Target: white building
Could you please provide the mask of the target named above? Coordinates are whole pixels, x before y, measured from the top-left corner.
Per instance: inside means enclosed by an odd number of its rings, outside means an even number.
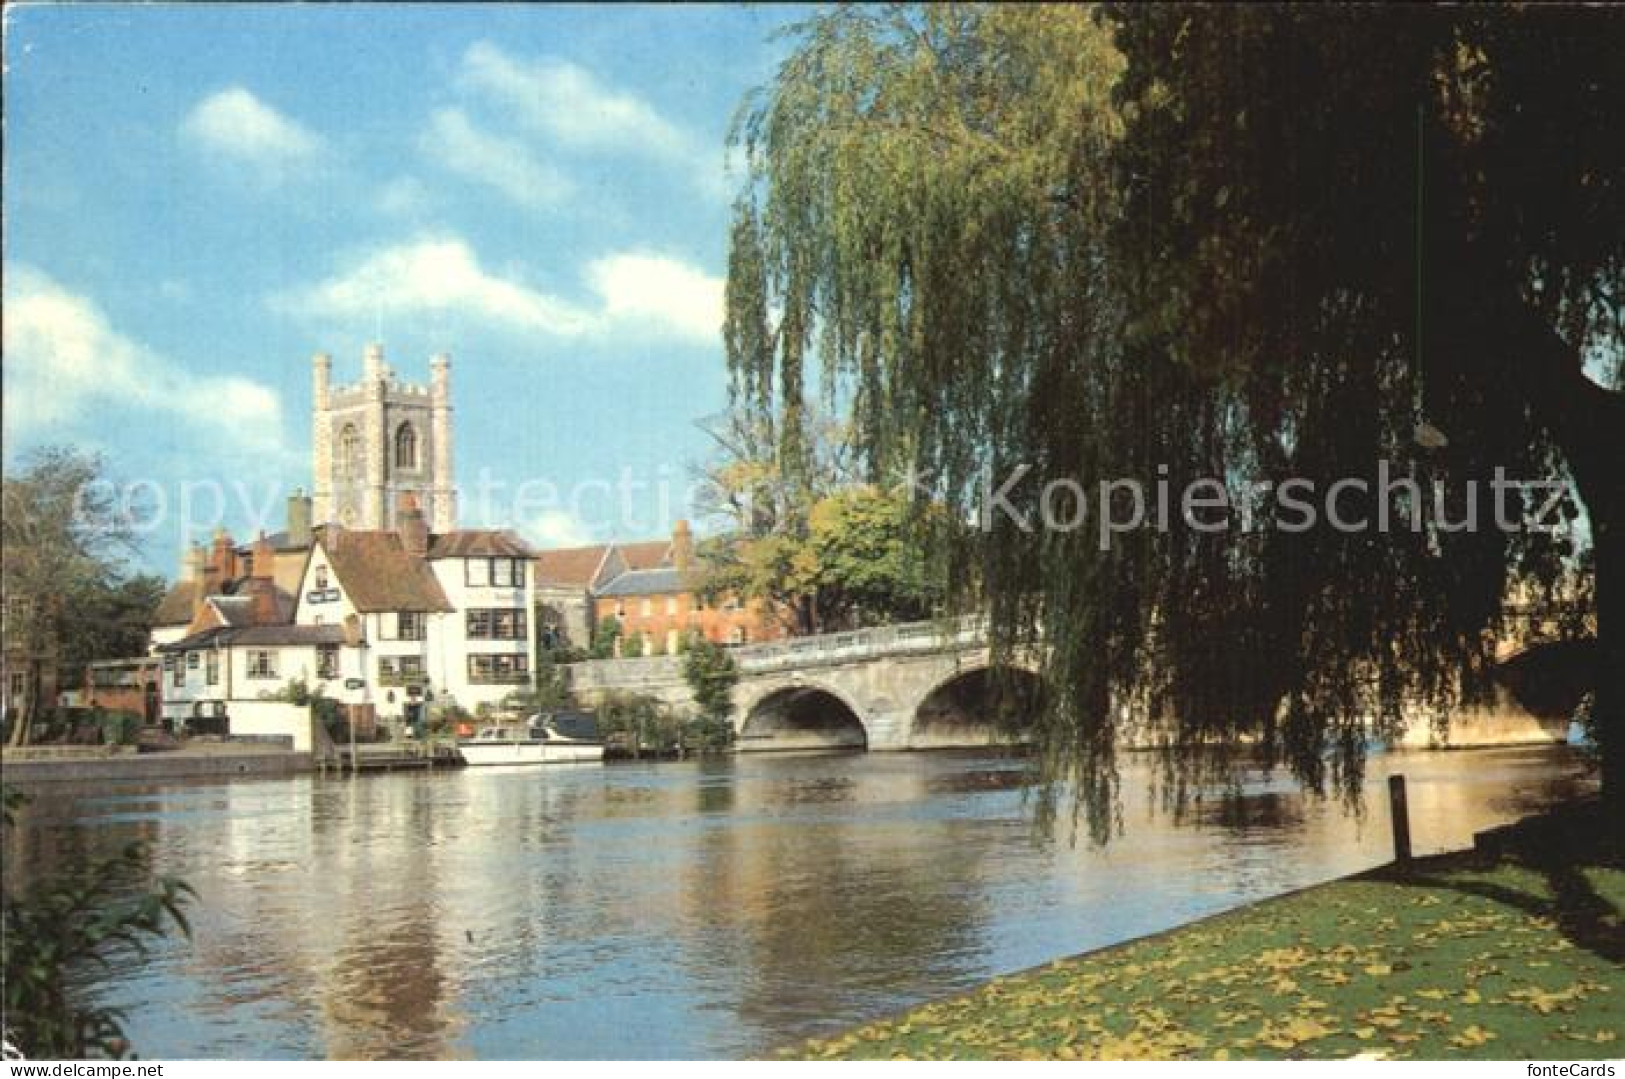
[[[456,705],[468,711],[496,704],[514,690],[530,685],[535,641],[530,615],[534,600],[530,549],[508,532],[467,529],[432,535],[414,497],[406,494],[396,512],[398,529],[357,531],[333,527],[319,528],[298,594],[294,623],[304,627],[344,626],[356,644],[363,703],[377,719],[388,724],[414,724],[427,704]]]
[[[361,383],[334,387],[327,355],[313,361],[315,499],[291,498],[287,531],[238,548],[221,531],[211,551],[189,551],[181,580],[164,600],[151,646],[164,657],[164,717],[205,727],[237,702],[287,695],[294,681],[344,705],[358,731],[415,723],[430,709],[455,705],[471,713],[531,684],[536,641],[534,552],[510,532],[455,529],[449,359],[433,357],[429,387],[399,382],[376,344],[366,350]]]

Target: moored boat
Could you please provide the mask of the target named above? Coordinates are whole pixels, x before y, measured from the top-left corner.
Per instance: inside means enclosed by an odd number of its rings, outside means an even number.
[[[458,751],[469,766],[594,762],[603,761],[604,744],[598,733],[595,718],[591,712],[561,712],[535,713],[527,721],[491,724],[481,728],[473,738],[458,742]]]

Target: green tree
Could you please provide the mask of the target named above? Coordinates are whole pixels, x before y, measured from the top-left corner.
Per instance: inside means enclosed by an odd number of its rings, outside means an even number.
[[[62,875],[17,891],[9,880],[3,890],[3,929],[0,938],[6,1040],[34,1059],[79,1059],[97,1055],[120,1060],[130,1051],[118,1009],[88,1003],[74,981],[75,974],[142,960],[150,943],[165,936],[172,926],[189,935],[184,908],[196,894],[184,882],[164,876],[131,897],[148,875],[149,856],[140,843],[128,845],[118,857],[94,860]],[[14,813],[26,800],[15,788],[3,787],[4,827],[15,827]]]
[[[728,521],[728,531],[701,543],[696,589],[713,601],[723,596],[761,601],[799,636],[865,625],[926,617],[944,597],[943,568],[933,557],[924,524],[941,522],[911,513],[910,492],[861,481],[852,461],[855,455],[849,428],[818,414],[802,415],[803,433],[797,441],[801,458],[792,480],[783,449],[769,435],[777,422],[737,405],[723,433],[713,432],[721,450],[706,471],[707,512]]]
[[[9,664],[20,663],[25,685],[23,706],[11,717],[10,743],[25,744],[48,703],[42,693],[47,668],[62,671],[65,683],[75,683],[87,660],[141,652],[162,590],[153,577],[127,576],[126,558],[135,551],[136,532],[130,508],[122,504],[99,456],[61,447],[37,450],[26,458],[20,471],[3,479],[3,554],[4,630]]]
[[[940,564],[933,558],[926,531],[931,519],[921,520],[905,495],[866,485],[841,490],[814,503],[809,514],[808,533],[800,566],[820,609],[822,625],[858,625],[917,620],[932,616],[942,601],[946,590]]]
[[[614,656],[616,643],[622,635],[622,626],[620,620],[612,616],[600,620],[594,627],[589,654],[592,659],[606,659]]]
[[[701,718],[713,721],[725,721],[732,709],[732,693],[739,680],[738,666],[725,648],[704,638],[695,637],[683,657],[683,674]]]
[[[1165,755],[1176,805],[1194,784],[1226,773],[1241,742],[1314,786],[1357,790],[1368,736],[1395,728],[1407,706],[1451,707],[1487,689],[1512,592],[1596,597],[1595,708],[1606,790],[1625,788],[1622,622],[1622,315],[1625,22],[1599,10],[1522,8],[1392,10],[1127,5],[1111,9],[972,7],[844,9],[809,20],[773,85],[746,104],[738,130],[753,171],[736,209],[729,268],[728,356],[737,392],[776,402],[782,427],[796,426],[807,371],[817,365],[829,401],[849,401],[865,454],[911,460],[960,516],[990,509],[986,481],[1025,466],[1092,492],[1120,477],[1180,490],[1206,476],[1243,492],[1301,477],[1321,491],[1345,476],[1373,482],[1381,460],[1420,483],[1404,524],[1388,531],[1291,530],[1279,504],[1232,503],[1223,530],[1144,527],[1102,542],[1095,530],[1023,529],[1041,505],[1033,483],[952,550],[952,576],[990,606],[997,649],[1045,639],[1051,688],[1038,736],[1045,775],[1068,778],[1097,837],[1112,827],[1121,705],[1131,702]],[[1455,520],[1469,479],[1487,488],[1497,465],[1523,478],[1574,476],[1594,542],[1493,528],[1456,532],[1414,513],[1439,479]]]
[[[635,757],[640,756],[646,748],[659,753],[676,746],[680,736],[680,724],[659,700],[648,695],[619,692],[605,693],[595,710],[600,730],[606,739],[623,742]]]

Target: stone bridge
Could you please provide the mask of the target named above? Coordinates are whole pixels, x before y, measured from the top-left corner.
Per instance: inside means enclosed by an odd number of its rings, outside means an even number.
[[[740,751],[821,748],[864,748],[875,750],[981,747],[1023,742],[1022,720],[1032,716],[1041,688],[1038,655],[1015,656],[1004,670],[991,668],[984,617],[969,616],[951,620],[904,624],[730,648],[740,671],[732,717]],[[1454,748],[1563,741],[1567,736],[1573,701],[1531,713],[1503,689],[1492,704],[1458,711],[1445,728],[1419,709],[1400,744],[1412,748]],[[585,705],[596,705],[613,692],[649,695],[680,711],[694,708],[678,655],[583,662],[569,666],[573,688]]]
[[[1036,658],[1017,658],[1002,672],[991,669],[983,618],[905,624],[730,648],[740,671],[733,716],[740,751],[846,747],[885,750],[984,746],[1021,740],[1020,719],[1030,714],[1038,688]],[[644,693],[680,710],[693,707],[678,655],[582,662],[571,666],[573,688],[585,703],[597,704],[607,692]]]

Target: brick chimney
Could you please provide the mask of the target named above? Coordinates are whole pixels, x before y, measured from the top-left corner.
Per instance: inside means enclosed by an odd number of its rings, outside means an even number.
[[[253,598],[253,620],[256,625],[270,625],[280,622],[280,613],[277,601],[275,579],[275,550],[262,530],[252,548],[252,576],[245,582],[244,591]]]
[[[426,556],[429,542],[429,529],[427,520],[415,495],[409,491],[399,495],[396,510],[396,529],[404,548],[408,554],[420,558]]]
[[[210,595],[222,593],[224,586],[238,575],[238,568],[234,542],[224,527],[218,527],[214,534],[202,577],[203,593]]]

